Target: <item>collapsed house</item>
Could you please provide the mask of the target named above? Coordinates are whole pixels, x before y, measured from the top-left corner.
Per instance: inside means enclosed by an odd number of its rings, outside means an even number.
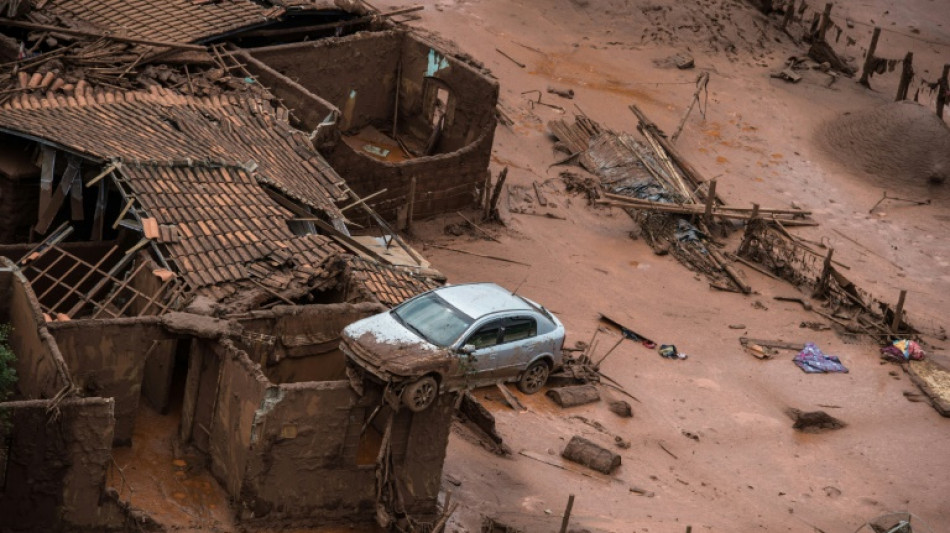
[[[391,227],[470,204],[485,180],[493,135],[497,84],[474,66],[368,12],[323,2],[128,2],[115,11],[94,1],[60,0],[33,3],[15,24],[42,34],[11,33],[21,49],[47,50],[12,61],[16,70],[0,74],[15,90],[0,92],[0,255],[1,322],[10,322],[19,381],[14,401],[0,404],[13,423],[0,430],[0,527],[14,529],[124,529],[139,514],[110,486],[113,447],[132,446],[137,415],[144,406],[180,419],[176,437],[199,452],[244,522],[286,520],[309,523],[379,519],[410,531],[435,515],[454,397],[445,396],[423,414],[393,409],[375,386],[358,396],[346,379],[338,335],[346,325],[445,282]],[[123,41],[35,29],[50,24],[94,34],[124,27]],[[341,75],[344,57],[381,56]],[[351,233],[370,224],[378,225],[383,237]],[[295,39],[327,36],[325,40],[294,44]],[[188,43],[226,43],[206,49]]]

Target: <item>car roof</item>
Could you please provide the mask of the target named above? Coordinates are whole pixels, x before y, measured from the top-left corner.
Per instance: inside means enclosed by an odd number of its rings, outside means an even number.
[[[496,284],[485,282],[454,285],[443,287],[433,291],[453,306],[474,319],[478,319],[486,315],[502,311],[532,310],[531,306],[520,297],[513,294],[508,290]]]

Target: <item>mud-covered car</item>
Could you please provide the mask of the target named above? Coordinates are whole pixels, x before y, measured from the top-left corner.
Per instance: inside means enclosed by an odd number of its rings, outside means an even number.
[[[427,408],[439,394],[492,384],[499,381],[516,382],[521,391],[531,394],[542,388],[551,372],[561,366],[565,331],[558,319],[541,306],[492,283],[471,283],[443,287],[419,295],[391,310],[355,322],[343,330],[341,348],[347,359],[347,372],[358,388],[366,377],[388,386],[411,411],[421,411]]]

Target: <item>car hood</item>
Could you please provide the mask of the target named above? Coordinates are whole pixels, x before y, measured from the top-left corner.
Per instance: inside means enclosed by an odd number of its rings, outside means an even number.
[[[357,357],[381,370],[400,376],[411,376],[421,374],[444,367],[450,359],[447,349],[439,347],[427,341],[411,330],[402,325],[391,313],[382,313],[356,322],[346,327],[343,332],[343,338]]]

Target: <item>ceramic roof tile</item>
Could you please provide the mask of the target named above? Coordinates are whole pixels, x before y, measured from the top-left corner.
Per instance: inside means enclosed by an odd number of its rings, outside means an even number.
[[[154,218],[164,234],[166,228],[174,228],[174,241],[161,238],[173,263],[179,265],[180,274],[194,287],[241,281],[250,275],[245,266],[250,265],[263,272],[257,277],[268,277],[276,272],[271,255],[275,249],[280,249],[277,263],[281,265],[290,262],[321,272],[324,262],[343,253],[342,249],[328,238],[320,235],[295,236],[285,222],[294,215],[284,210],[260,190],[261,186],[247,171],[239,167],[207,168],[125,164],[120,169],[125,184],[143,206],[166,206],[171,200],[184,206],[184,211],[198,217],[217,214],[221,221],[199,220],[195,222],[186,222],[174,217],[174,209],[144,207],[141,215]],[[235,229],[230,216],[244,222],[252,222],[265,228],[273,242],[250,247],[247,242],[253,234]],[[200,180],[214,186],[229,182],[234,188],[234,195],[208,195],[195,186]],[[281,213],[281,218],[265,214],[263,208]],[[182,190],[180,194],[167,194],[163,192],[175,188]],[[208,209],[197,209],[194,205],[206,202]],[[315,260],[309,262],[307,255]]]
[[[255,179],[302,203],[319,210],[331,218],[342,217],[334,203],[342,194],[337,184],[343,181],[313,148],[306,134],[294,129],[285,121],[271,121],[268,127],[250,127],[232,131],[225,124],[232,118],[274,117],[275,110],[269,103],[255,100],[225,99],[216,105],[208,98],[185,97],[165,98],[172,93],[160,90],[136,93],[135,102],[99,103],[66,107],[53,99],[42,99],[35,108],[25,108],[9,103],[0,112],[0,130],[25,134],[48,140],[94,158],[168,162],[177,161],[211,161],[241,166],[252,161],[258,166],[252,173]],[[230,182],[214,182],[223,195],[234,195]],[[319,172],[306,171],[307,159],[320,161]],[[191,179],[190,186],[200,182],[207,173],[195,173]],[[177,184],[171,183],[165,191],[171,193],[183,192]],[[197,198],[197,206],[206,201]]]
[[[283,14],[283,8],[276,9],[262,6],[250,0],[228,0],[220,2],[198,4],[192,0],[123,0],[119,1],[101,0],[51,0],[43,6],[43,11],[90,25],[104,31],[110,31],[120,35],[150,40],[186,43],[200,41],[225,34],[238,29],[264,23]]]
[[[347,270],[350,281],[358,284],[370,293],[381,303],[390,307],[394,307],[409,298],[421,293],[442,286],[439,282],[431,278],[413,274],[405,270],[373,262],[357,257],[351,257]]]

